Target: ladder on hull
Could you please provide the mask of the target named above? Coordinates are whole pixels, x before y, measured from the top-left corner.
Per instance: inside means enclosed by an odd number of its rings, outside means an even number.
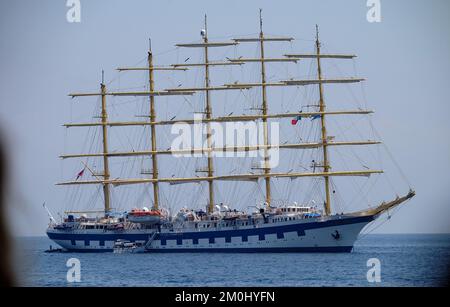
[[[144,247],[145,247],[145,251],[146,250],[153,248],[151,246],[155,238],[158,233],[156,230],[149,238],[149,239],[146,243]]]

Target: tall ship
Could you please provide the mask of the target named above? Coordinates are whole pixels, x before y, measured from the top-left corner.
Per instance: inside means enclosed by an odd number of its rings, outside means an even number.
[[[378,139],[356,139],[355,124],[347,125],[342,133],[331,129],[329,123],[342,124],[353,123],[347,118],[360,116],[365,120],[374,112],[361,106],[351,109],[331,108],[326,104],[324,90],[335,85],[348,87],[365,80],[357,77],[331,78],[323,75],[322,69],[327,61],[352,61],[356,55],[323,52],[317,25],[315,39],[304,42],[314,48],[313,52],[279,54],[280,48],[270,49],[274,45],[290,45],[295,38],[265,34],[260,11],[259,34],[216,40],[209,40],[206,17],[199,41],[176,45],[178,64],[155,65],[151,43],[145,65],[118,68],[118,75],[144,73],[144,86],[110,89],[103,76],[99,91],[69,94],[71,98],[96,99],[95,120],[88,122],[73,122],[63,125],[68,128],[89,128],[88,136],[80,137],[85,153],[61,155],[61,159],[73,161],[74,178],[57,184],[68,187],[66,207],[73,206],[55,219],[48,210],[50,220],[47,236],[65,250],[77,252],[112,252],[116,246],[139,246],[142,252],[350,252],[362,230],[377,219],[414,196],[415,192],[410,188],[384,202],[365,198],[364,185],[358,181],[384,176],[383,170],[370,168],[365,158],[359,159],[353,148],[363,148],[381,145]],[[347,147],[354,161],[342,169],[331,163],[339,160],[333,150]],[[355,189],[353,203],[367,207],[345,211],[350,188],[339,189],[341,184]],[[124,120],[121,107],[134,105],[134,120]],[[309,72],[292,72],[297,64],[309,62]],[[239,56],[245,50],[253,51],[254,57]],[[111,136],[122,138],[114,144]],[[158,86],[165,82],[173,86]],[[178,75],[191,72],[183,78]],[[114,115],[122,118],[114,121]]]

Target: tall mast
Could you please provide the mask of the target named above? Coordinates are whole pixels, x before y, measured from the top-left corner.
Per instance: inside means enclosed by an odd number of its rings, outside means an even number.
[[[101,91],[97,92],[79,93],[69,93],[71,97],[81,97],[102,96],[102,111],[101,122],[89,123],[75,123],[65,124],[66,127],[79,127],[102,126],[103,136],[103,151],[99,153],[87,153],[63,155],[60,158],[93,157],[104,157],[104,178],[96,178],[96,180],[77,180],[58,183],[58,185],[83,185],[98,184],[103,185],[106,215],[110,210],[110,185],[123,185],[149,183],[154,184],[154,209],[159,207],[158,183],[180,184],[206,181],[209,185],[209,196],[208,213],[214,210],[214,197],[213,182],[218,181],[249,181],[256,182],[263,177],[266,182],[266,205],[270,207],[271,198],[270,177],[287,179],[317,177],[324,178],[326,195],[325,208],[326,215],[331,215],[329,177],[334,176],[366,176],[383,173],[383,170],[351,170],[347,171],[331,170],[328,154],[328,146],[347,146],[380,144],[376,141],[328,141],[324,115],[356,115],[373,113],[368,110],[345,110],[327,111],[323,94],[323,84],[357,83],[365,80],[360,78],[345,78],[323,79],[321,68],[321,59],[352,59],[356,55],[346,54],[321,54],[318,30],[316,26],[316,52],[309,54],[289,54],[282,58],[266,58],[264,54],[264,42],[278,42],[293,41],[292,37],[264,37],[261,11],[260,9],[260,37],[238,38],[223,42],[208,42],[207,19],[205,14],[205,28],[202,32],[203,42],[197,43],[177,44],[176,47],[204,48],[204,62],[175,64],[168,66],[154,66],[151,45],[148,54],[148,65],[141,67],[118,68],[119,71],[149,70],[149,91],[121,91],[107,92],[102,75]],[[158,150],[156,145],[156,125],[171,125],[175,119],[156,121],[155,96],[191,95],[200,91],[205,91],[205,119],[207,126],[207,147],[173,150]],[[269,114],[266,87],[273,86],[311,86],[319,85],[320,102],[318,111],[275,114]],[[268,120],[272,118],[285,118],[295,116],[315,118],[320,115],[322,131],[321,140],[313,143],[299,143],[276,145],[269,144],[268,133]],[[219,90],[242,90],[258,86],[262,87],[262,112],[258,114],[212,117],[212,108],[210,100],[210,91]],[[251,146],[213,147],[210,122],[248,121],[257,121],[262,120],[264,131],[264,145]],[[273,148],[287,149],[314,148],[323,148],[323,172],[290,172],[275,173],[270,169],[269,150]],[[156,156],[178,153],[204,153],[208,153],[208,176],[159,178]],[[255,151],[264,149],[264,173],[242,173],[227,175],[215,175],[213,167],[213,153],[230,151]],[[108,153],[107,127],[119,127],[121,126],[151,126],[152,146],[150,151],[129,151]],[[106,96],[150,96],[150,108],[149,121],[131,121],[109,122],[106,109]],[[209,71],[210,66],[241,65],[248,62],[261,62],[261,83],[236,83],[210,86]],[[275,82],[266,81],[265,62],[295,62],[304,58],[317,60],[317,79],[283,80]],[[153,71],[185,70],[189,67],[205,67],[205,76],[204,87],[173,88],[155,91]],[[118,178],[110,179],[108,157],[124,157],[148,155],[152,157],[153,167],[153,178]],[[238,45],[242,42],[260,42],[260,57],[231,59],[227,58],[228,62],[215,61],[209,62],[208,47],[222,47]],[[190,124],[195,124],[195,120],[184,120]]]
[[[153,209],[158,210],[159,204],[159,184],[157,180],[158,178],[158,172],[157,157],[156,152],[152,156],[152,176],[155,181],[153,182],[153,186],[154,202]],[[151,133],[151,149],[153,153],[157,151],[156,144],[156,127],[154,123],[156,122],[155,105],[155,97],[150,95],[150,111]],[[150,92],[154,92],[154,81],[153,56],[151,48],[151,40],[149,40],[148,64],[149,68],[149,88]]]
[[[105,181],[110,179],[109,165],[108,156],[108,146],[107,129],[107,125],[108,119],[106,107],[106,87],[104,83],[104,73],[102,70],[101,96],[102,106],[101,120],[102,122],[103,148],[103,155],[104,153],[103,160],[104,172],[103,176]],[[111,210],[110,203],[110,185],[106,181],[103,185],[104,199],[104,205],[105,215]]]
[[[268,160],[268,136],[267,117],[268,110],[267,105],[266,82],[265,64],[264,49],[264,37],[263,30],[262,13],[262,9],[260,9],[260,44],[261,68],[262,107],[263,117],[263,127],[264,147],[265,145],[264,154],[264,172],[266,175],[270,173],[270,168]],[[266,191],[266,200],[267,208],[271,207],[270,206],[271,201],[271,197],[270,176],[265,177]]]
[[[325,112],[326,108],[323,93],[323,85],[320,81],[322,80],[322,76],[320,58],[320,47],[318,26],[316,24],[316,47],[317,69],[319,84],[319,111],[321,112]],[[322,137],[323,159],[323,167],[324,173],[328,173],[330,168],[328,157],[327,133],[326,129],[325,118],[325,114],[323,113],[321,116],[321,127]],[[325,199],[325,214],[330,216],[331,212],[330,199],[329,175],[324,176],[326,201]]]
[[[203,38],[205,46],[204,49],[205,78],[205,87],[206,89],[205,94],[206,106],[205,112],[207,121],[207,136],[208,158],[208,177],[213,178],[213,163],[212,152],[208,150],[212,147],[211,136],[211,127],[210,122],[212,115],[211,107],[210,102],[210,93],[209,89],[210,85],[209,75],[208,44],[207,19],[207,17],[205,13],[204,27],[205,25]],[[208,181],[209,197],[208,212],[212,214],[214,207],[214,187],[212,179]]]

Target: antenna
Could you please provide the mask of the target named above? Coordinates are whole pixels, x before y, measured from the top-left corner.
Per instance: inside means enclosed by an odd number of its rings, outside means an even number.
[[[149,37],[149,51],[151,54],[152,50],[151,37],[150,39]]]
[[[316,29],[316,43],[319,44],[319,29],[317,24],[315,25]]]
[[[264,31],[263,30],[263,25],[262,14],[262,10],[260,7],[259,11],[260,27],[260,32]]]
[[[204,38],[207,38],[207,16],[205,13],[204,20]]]
[[[100,83],[104,84],[104,71],[103,68],[101,73],[102,75],[101,79],[102,77],[102,82]]]

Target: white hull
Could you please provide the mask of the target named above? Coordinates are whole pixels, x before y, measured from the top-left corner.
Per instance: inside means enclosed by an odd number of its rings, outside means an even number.
[[[199,229],[195,232],[161,232],[148,246],[148,252],[255,252],[303,252],[350,252],[361,231],[374,217],[342,217],[336,216],[325,220],[299,220],[259,225],[255,227],[203,231]],[[49,229],[47,232],[50,238],[63,248],[72,251],[94,252],[111,251],[117,238],[145,244],[156,230],[126,230],[120,231],[84,230],[64,231]]]

